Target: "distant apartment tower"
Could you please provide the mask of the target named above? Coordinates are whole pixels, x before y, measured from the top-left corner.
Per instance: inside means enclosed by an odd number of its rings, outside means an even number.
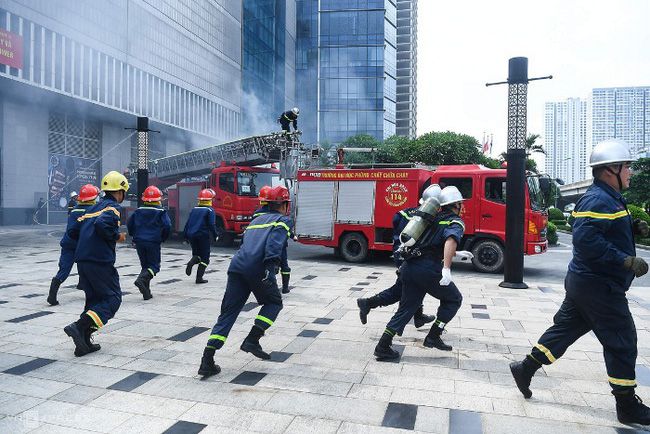
[[[566,184],[584,180],[586,175],[587,153],[587,102],[578,98],[570,98],[565,101],[559,102],[546,102],[545,107],[545,148],[546,152],[545,165],[545,171],[554,178],[561,178]]]
[[[339,143],[356,134],[369,134],[380,140],[396,133],[396,65],[397,9],[395,0],[297,0],[296,99],[301,110],[299,123],[304,133],[303,140],[307,142],[320,142]]]
[[[650,149],[650,87],[614,87],[612,88],[597,88],[592,90],[591,101],[591,112],[592,116],[591,137],[589,141],[589,150],[600,141],[611,138],[618,138],[627,142],[630,146],[632,152],[638,156],[646,155]]]
[[[396,99],[396,135],[415,138],[417,133],[417,124],[416,120],[417,114],[417,22],[418,0],[397,0],[397,76]]]

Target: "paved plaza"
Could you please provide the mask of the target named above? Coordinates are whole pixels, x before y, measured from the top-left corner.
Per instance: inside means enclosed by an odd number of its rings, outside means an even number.
[[[462,433],[628,433],[636,430],[618,423],[599,344],[592,333],[582,338],[554,365],[540,370],[532,382],[533,398],[525,401],[512,381],[507,363],[522,358],[549,324],[563,297],[562,286],[538,280],[529,282],[528,290],[506,290],[499,287],[500,275],[469,276],[458,273],[454,278],[464,297],[463,306],[443,337],[455,348],[451,353],[422,347],[428,327],[417,330],[411,325],[394,341],[402,356],[397,363],[377,362],[371,353],[395,307],[372,310],[367,325],[360,325],[356,301],[393,284],[395,270],[383,264],[358,265],[291,261],[293,291],[284,298],[284,309],[261,343],[272,355],[272,361],[261,361],[238,349],[258,313],[254,297],[250,299],[222,350],[215,357],[223,372],[202,382],[196,374],[203,348],[220,309],[230,255],[215,253],[206,275],[210,283],[198,286],[183,273],[189,252],[176,248],[164,248],[162,272],[152,282],[153,299],[145,302],[132,282],[140,271],[135,249],[119,246],[117,265],[124,295],[119,313],[94,339],[103,349],[78,359],[62,327],[77,319],[83,304],[83,293],[76,289],[76,272],[61,287],[58,306],[49,307],[45,300],[51,277],[56,271],[59,252],[56,241],[46,240],[41,244],[0,248],[0,432],[213,433],[269,432],[278,433],[380,433],[405,432]],[[650,401],[650,287],[634,287],[630,292],[630,305],[638,328],[639,356],[637,363],[638,395]],[[435,313],[437,300],[425,298],[425,313]]]

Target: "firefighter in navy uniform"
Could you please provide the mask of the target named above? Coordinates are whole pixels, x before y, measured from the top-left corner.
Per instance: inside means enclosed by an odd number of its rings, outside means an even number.
[[[60,243],[61,249],[61,253],[58,266],[59,268],[56,276],[52,279],[47,300],[48,303],[53,306],[59,304],[57,296],[60,285],[66,280],[70,273],[74,263],[75,250],[77,245],[80,222],[77,219],[83,215],[90,206],[94,205],[99,194],[99,189],[91,184],[88,184],[81,187],[78,197],[78,202],[74,208],[69,211],[67,226],[66,231]]]
[[[70,198],[67,205],[68,214],[69,216],[72,211],[72,210],[76,208],[79,199],[79,194],[75,191],[74,191],[70,193]]]
[[[292,223],[287,214],[290,201],[289,191],[284,186],[275,186],[268,194],[269,212],[255,218],[245,230],[240,248],[231,261],[228,271],[228,279],[219,317],[213,328],[203,355],[198,373],[205,377],[220,373],[220,367],[214,363],[214,352],[223,346],[233,325],[252,292],[262,306],[248,335],[243,342],[240,348],[264,360],[269,359],[270,355],[262,350],[259,340],[273,324],[282,308],[282,298],[276,279],[283,253],[286,248]]]
[[[99,350],[100,346],[92,343],[91,334],[102,327],[113,317],[121,305],[122,297],[118,273],[114,266],[116,255],[116,242],[125,242],[126,234],[119,231],[122,209],[119,204],[124,200],[129,187],[127,179],[120,173],[111,171],[102,178],[101,188],[105,193],[104,199],[88,209],[84,215],[78,218],[81,223],[79,231],[77,247],[75,253],[80,285],[86,294],[86,304],[79,320],[65,327],[64,332],[73,339],[75,346],[75,356],[82,356],[88,353]]]
[[[393,218],[393,259],[397,269],[397,273],[398,277],[393,285],[387,289],[369,298],[361,298],[357,299],[357,304],[360,310],[360,319],[362,324],[366,324],[367,320],[367,316],[372,309],[379,307],[388,306],[399,302],[402,294],[402,281],[399,273],[399,269],[403,261],[398,249],[401,243],[400,239],[400,235],[405,227],[418,210],[417,206],[402,210],[396,213]],[[435,316],[423,314],[423,308],[422,304],[415,313],[413,318],[415,327],[418,328],[435,320]],[[438,197],[441,190],[437,184],[433,184],[425,189],[419,202],[421,204],[430,197]]]
[[[281,125],[283,131],[289,133],[291,129],[290,126],[292,123],[294,131],[297,131],[298,127],[297,121],[299,114],[299,109],[296,107],[291,108],[293,109],[283,112],[277,120]]]
[[[141,271],[134,283],[143,296],[144,301],[152,298],[150,283],[154,276],[160,271],[161,257],[161,243],[168,239],[171,229],[171,221],[166,210],[161,207],[162,191],[155,186],[148,186],[144,191],[142,197],[144,205],[133,212],[127,222],[128,232],[133,238],[141,266]]]
[[[401,335],[405,327],[422,304],[423,298],[427,293],[440,300],[437,317],[423,343],[424,347],[435,348],[449,352],[453,348],[442,341],[441,336],[445,326],[456,314],[462,303],[462,295],[453,282],[450,269],[452,260],[464,233],[464,224],[459,215],[462,208],[462,195],[455,186],[449,186],[444,188],[440,194],[441,211],[437,214],[433,222],[411,248],[403,254],[404,262],[400,269],[403,287],[399,307],[397,311],[389,322],[376,347],[374,353],[379,361],[399,358],[399,353],[391,348],[392,340],[395,335]]]
[[[184,238],[189,241],[192,248],[192,257],[186,266],[186,275],[190,276],[192,273],[192,267],[198,264],[197,273],[195,283],[200,284],[209,282],[203,277],[210,260],[210,251],[211,241],[217,239],[218,235],[216,224],[216,216],[212,207],[212,202],[217,194],[211,189],[202,189],[198,196],[198,206],[194,207],[189,216],[184,229]]]
[[[621,191],[629,187],[630,164],[633,160],[626,142],[613,139],[596,144],[589,159],[595,181],[578,201],[572,214],[575,219],[573,226],[573,254],[565,280],[565,299],[553,319],[553,325],[541,336],[529,355],[520,362],[511,362],[510,367],[517,386],[526,399],[531,397],[530,383],[533,376],[542,364],[549,365],[562,356],[573,342],[592,330],[602,346],[610,386],[615,397],[618,420],[622,423],[650,424],[650,410],[635,393],[635,363],[637,355],[637,336],[634,321],[629,309],[626,294],[635,276],[640,277],[647,273],[648,265],[642,258],[636,257],[634,234],[647,236],[648,230],[647,222],[632,221]]]
[[[291,270],[288,263],[288,254],[287,249],[284,249],[280,265],[280,273],[282,281],[282,288],[281,292],[287,295],[290,291],[289,287]],[[272,188],[269,186],[263,186],[259,191],[260,208],[253,212],[253,219],[270,211],[268,204],[268,195]],[[293,232],[291,232],[289,238],[294,240],[296,239]]]

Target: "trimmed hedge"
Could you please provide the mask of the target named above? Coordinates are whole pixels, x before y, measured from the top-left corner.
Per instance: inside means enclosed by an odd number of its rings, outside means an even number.
[[[566,221],[563,212],[559,209],[554,207],[548,209],[549,219],[551,221],[557,221],[559,220]]]
[[[547,239],[550,245],[556,245],[558,244],[558,240],[557,227],[554,223],[549,221],[548,223],[547,232]]]

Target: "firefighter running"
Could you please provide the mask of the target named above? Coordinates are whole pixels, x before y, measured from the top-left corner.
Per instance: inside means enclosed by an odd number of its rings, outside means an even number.
[[[402,210],[396,213],[393,218],[393,260],[396,266],[397,279],[393,285],[387,289],[369,298],[359,298],[357,301],[361,323],[366,324],[368,315],[372,309],[391,305],[399,302],[402,295],[402,282],[399,269],[403,262],[403,258],[398,250],[401,244],[400,235],[411,219],[418,214],[418,208],[415,207]],[[423,305],[420,305],[414,315],[413,319],[415,327],[418,328],[435,320],[435,316],[423,314]],[[430,196],[438,200],[441,190],[437,183],[426,188],[419,202],[421,206]]]
[[[141,266],[141,271],[134,283],[143,296],[144,301],[152,298],[150,282],[160,271],[161,257],[161,243],[168,239],[171,229],[171,221],[167,212],[161,205],[162,193],[160,189],[154,186],[149,186],[143,192],[142,199],[144,206],[138,208],[129,218],[127,224],[128,232],[133,238]]]
[[[269,212],[259,216],[252,220],[244,233],[241,246],[232,259],[228,271],[228,279],[219,317],[212,331],[203,354],[198,374],[205,377],[218,374],[221,368],[214,362],[214,353],[223,346],[237,318],[251,293],[262,306],[248,335],[240,346],[241,350],[248,352],[261,359],[267,360],[271,356],[262,349],[259,340],[268,328],[272,326],[283,306],[281,294],[277,284],[276,278],[292,227],[291,219],[287,216],[290,200],[289,190],[282,186],[276,186],[269,192],[267,197]]]
[[[198,264],[197,272],[195,282],[201,284],[209,282],[203,278],[205,272],[210,261],[210,251],[211,241],[217,239],[219,234],[216,225],[216,216],[211,203],[217,194],[211,189],[207,188],[200,191],[198,198],[198,206],[194,207],[189,216],[184,229],[184,238],[190,243],[192,250],[192,257],[186,267],[186,275],[191,276],[193,266]]]
[[[52,278],[47,301],[52,306],[59,304],[57,296],[60,285],[67,279],[71,271],[74,261],[75,250],[77,246],[78,236],[80,223],[77,219],[84,215],[87,209],[96,203],[96,200],[99,194],[99,189],[91,184],[87,184],[81,187],[78,197],[78,203],[69,211],[66,230],[63,237],[60,242],[61,252],[58,266],[59,268],[56,276]]]
[[[287,249],[284,249],[280,264],[280,273],[282,281],[282,293],[286,294],[290,292],[290,285],[289,287],[291,270],[288,264],[288,254]],[[269,186],[263,186],[259,192],[260,208],[254,211],[252,217],[255,218],[261,215],[263,215],[269,212],[268,199],[268,194],[273,189]],[[296,239],[292,231],[289,238]]]
[[[519,362],[510,363],[510,368],[517,386],[526,399],[531,397],[530,383],[536,371],[543,365],[549,365],[562,356],[569,347],[584,334],[593,331],[602,346],[609,381],[615,400],[618,420],[622,423],[638,423],[650,426],[650,410],[635,393],[635,364],[637,356],[637,333],[626,295],[635,276],[640,277],[648,273],[648,263],[636,256],[634,235],[648,236],[648,225],[632,219],[621,191],[628,188],[631,175],[630,164],[633,160],[626,142],[618,140],[607,140],[595,146],[590,158],[594,179],[593,183],[577,203],[572,214],[575,219],[573,226],[573,254],[565,280],[565,299],[553,319],[553,325],[541,336],[529,355]]]
[[[129,187],[127,179],[120,173],[111,171],[102,178],[101,188],[105,193],[104,198],[97,204],[87,209],[86,213],[77,219],[80,223],[77,247],[75,253],[80,285],[84,291],[86,299],[84,309],[80,316],[79,320],[65,327],[64,331],[73,341],[75,345],[74,355],[78,357],[99,350],[100,346],[92,343],[91,335],[105,325],[116,313],[121,305],[122,297],[118,273],[114,266],[116,257],[116,242],[125,242],[126,234],[119,231],[122,210],[120,203],[124,200]],[[73,231],[71,238],[78,237]]]
[[[423,298],[427,293],[440,300],[440,305],[437,312],[436,319],[423,343],[424,347],[435,348],[449,352],[453,348],[442,341],[441,336],[445,326],[456,314],[462,303],[462,296],[452,279],[450,266],[464,232],[464,224],[459,215],[462,208],[463,197],[455,186],[449,186],[444,188],[440,194],[441,211],[437,214],[432,224],[428,225],[422,234],[416,241],[403,255],[404,262],[400,269],[403,287],[399,308],[390,320],[375,349],[374,354],[380,361],[396,359],[400,354],[391,347],[393,336],[402,334],[406,325],[422,305]]]

